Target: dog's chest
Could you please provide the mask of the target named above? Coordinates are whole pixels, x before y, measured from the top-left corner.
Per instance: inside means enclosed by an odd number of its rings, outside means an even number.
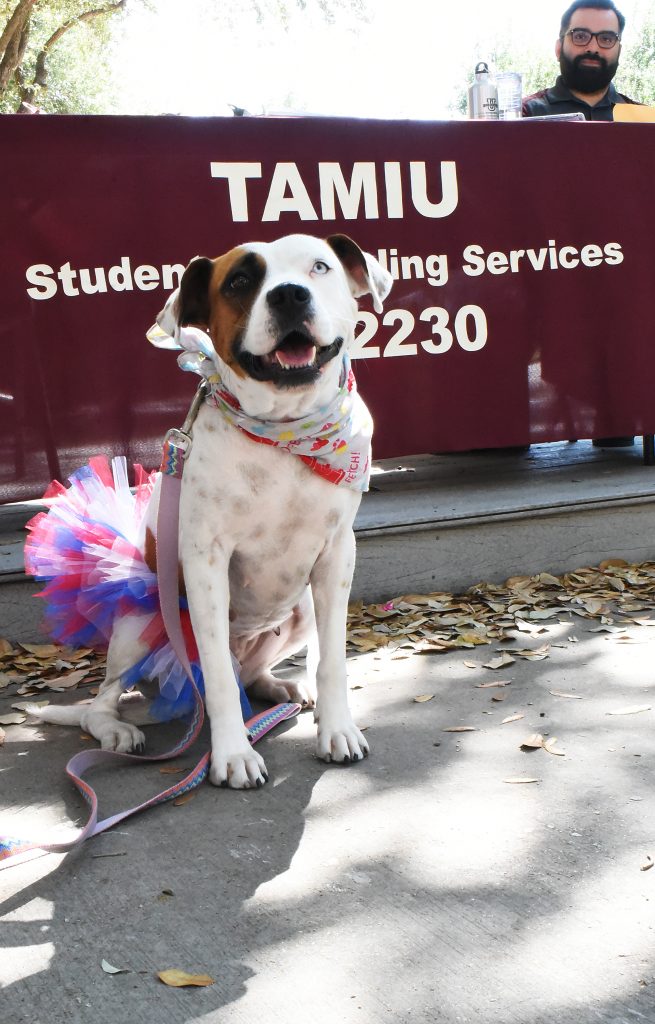
[[[216,568],[216,572],[228,572],[230,587],[230,610],[234,624],[246,630],[262,628],[285,619],[302,596],[317,558],[340,530],[351,528],[361,495],[351,489],[330,484],[308,469],[299,457],[263,443],[254,442],[224,420],[217,411],[203,407],[195,428],[193,447],[185,468],[181,507],[181,546],[185,575],[201,562]]]

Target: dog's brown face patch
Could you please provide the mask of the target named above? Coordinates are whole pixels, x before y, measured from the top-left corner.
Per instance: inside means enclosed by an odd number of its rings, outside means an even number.
[[[263,256],[238,246],[215,260],[210,283],[210,312],[209,329],[214,348],[223,361],[241,378],[246,378],[246,372],[237,361],[235,353],[235,343],[247,325],[251,310],[266,272],[266,265]]]

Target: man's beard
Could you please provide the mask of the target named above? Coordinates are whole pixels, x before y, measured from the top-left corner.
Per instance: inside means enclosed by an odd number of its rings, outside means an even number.
[[[568,58],[562,50],[560,57],[560,68],[563,82],[570,89],[585,94],[592,94],[606,88],[615,76],[618,66],[618,59],[612,63],[600,56],[594,59],[598,60],[595,65],[582,66],[581,61],[593,59],[587,54],[581,54],[572,59]]]

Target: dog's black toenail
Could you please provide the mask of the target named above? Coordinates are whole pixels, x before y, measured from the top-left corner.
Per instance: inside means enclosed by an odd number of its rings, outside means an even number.
[[[258,778],[256,782],[256,784],[257,788],[261,788],[264,784],[264,780],[262,778]]]
[[[353,762],[357,762],[360,758],[358,754],[353,754],[352,758]]]
[[[227,788],[228,786],[228,781],[229,780],[225,779],[220,782],[220,787],[223,788]]]
[[[349,755],[345,755],[343,759],[343,764],[349,764],[351,760]]]

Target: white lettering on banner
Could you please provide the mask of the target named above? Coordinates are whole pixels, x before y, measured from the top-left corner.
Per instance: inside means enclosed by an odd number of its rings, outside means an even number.
[[[178,286],[185,268],[183,264],[166,264],[159,268],[146,264],[139,265],[133,268],[129,257],[122,257],[119,263],[106,269],[102,267],[74,269],[68,261],[56,270],[48,264],[35,264],[27,268],[25,276],[28,284],[33,286],[26,289],[29,298],[42,301],[55,297],[60,289],[66,297],[74,297],[83,294],[90,295],[112,291],[120,292],[133,290],[150,291],[160,286],[166,291],[171,291]]]
[[[36,263],[26,269],[27,293],[30,298],[39,301],[50,300],[60,293],[68,297],[105,294],[109,292],[150,291],[160,288],[167,294],[178,286],[185,268],[182,264],[166,264],[159,267],[149,264],[132,265],[130,257],[124,256],[111,267],[74,268],[69,261],[55,269],[50,264]],[[462,272],[471,278],[486,274],[496,276],[512,273],[561,269],[583,271],[601,266],[620,266],[626,257],[619,242],[608,242],[603,245],[592,243],[580,246],[560,245],[550,239],[547,245],[540,248],[516,249],[509,252],[493,251],[486,253],[482,245],[470,244],[463,251]],[[449,258],[447,253],[423,255],[399,253],[398,248],[381,248],[376,251],[378,260],[396,280],[423,280],[432,287],[444,287],[449,281]],[[334,192],[343,202],[347,199],[353,206],[363,198],[366,206],[366,189],[371,187],[372,178],[360,177],[357,194],[353,189],[346,195],[340,178],[333,176],[325,179],[336,183]],[[401,324],[389,354],[396,354],[393,347],[398,346],[401,354],[408,354],[406,326]],[[294,202],[302,205],[309,200],[302,184],[291,199],[279,194],[276,203]],[[430,340],[430,346],[423,345],[426,351],[434,352],[435,341]],[[439,351],[443,351],[445,333],[439,343]],[[287,185],[293,177],[285,177]],[[373,202],[371,191],[368,202]]]
[[[335,199],[338,195],[343,217],[347,219],[357,219],[362,196],[364,197],[364,216],[368,219],[377,219],[379,215],[375,163],[354,163],[350,189],[347,185],[339,163],[319,163],[319,174],[321,201],[323,219],[337,219]]]
[[[226,178],[228,182],[229,196],[233,221],[248,221],[248,208],[246,180],[250,178],[262,178],[262,163],[211,162],[210,169],[212,177],[221,178]]]
[[[432,324],[431,337],[415,342],[408,342],[416,326],[415,314],[403,309],[393,309],[386,312],[381,320],[384,326],[400,325],[386,343],[382,352],[379,346],[369,345],[379,329],[379,322],[376,315],[367,311],[360,311],[356,323],[362,326],[349,353],[352,359],[401,357],[418,355],[418,346],[431,355],[439,355],[448,352],[456,341],[460,348],[468,352],[475,352],[484,348],[488,339],[487,317],[478,305],[465,305],[456,312],[453,323],[454,331],[450,327],[450,313],[442,307],[430,307],[419,313],[419,319]]]
[[[417,255],[413,256],[398,256],[398,249],[379,249],[377,255],[378,262],[391,273],[394,280],[405,279],[426,279],[431,286],[444,286],[448,281],[448,258],[446,254],[438,255],[430,255],[424,258]]]
[[[547,247],[512,250],[508,253],[494,251],[487,254],[481,245],[471,244],[464,249],[462,271],[470,277],[478,277],[486,272],[495,275],[501,275],[508,272],[517,273],[524,269],[531,269],[535,271],[566,269],[573,269],[582,265],[586,267],[595,267],[604,263],[610,266],[620,265],[625,258],[620,242],[609,242],[602,247],[593,243],[579,248],[569,245],[558,247],[554,240],[549,240]]]
[[[387,214],[389,219],[402,218],[404,214],[402,186],[402,181],[399,162],[385,162],[384,166],[387,207]]]
[[[322,220],[358,219],[363,198],[363,218],[369,220],[379,219],[379,192],[383,189],[389,218],[401,218],[404,214],[403,190],[400,162],[384,162],[384,182],[380,185],[375,163],[365,161],[353,163],[349,184],[340,164],[336,162],[318,162],[317,167]],[[261,220],[265,222],[279,221],[283,213],[296,213],[301,221],[314,221],[319,219],[296,162],[275,163]],[[428,196],[428,173],[425,161],[410,161],[409,165],[410,195],[414,208],[421,216],[431,219],[448,217],[458,206],[458,188],[456,164],[452,161],[440,161],[441,199],[434,203]],[[233,222],[247,222],[250,218],[248,181],[263,178],[261,163],[243,162],[210,162],[211,177],[226,180]]]
[[[262,221],[278,221],[282,212],[294,212],[298,214],[301,220],[318,220],[318,216],[312,204],[296,163],[277,163],[273,175],[265,208],[262,217]],[[286,196],[287,188],[291,194]]]

